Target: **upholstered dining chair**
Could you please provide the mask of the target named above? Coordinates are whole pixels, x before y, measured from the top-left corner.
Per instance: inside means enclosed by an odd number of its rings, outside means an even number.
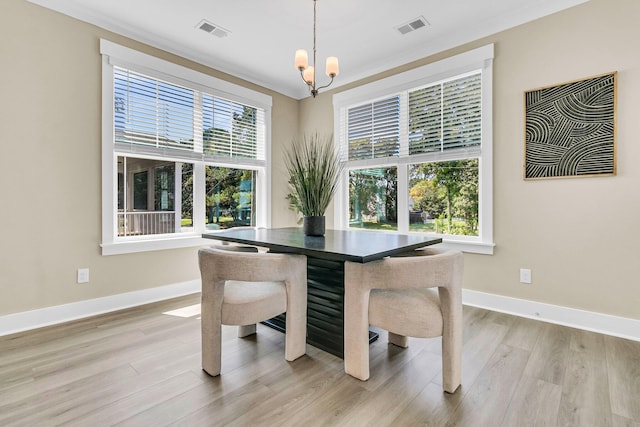
[[[306,325],[307,291],[306,259],[305,255],[259,253],[253,248],[229,246],[219,246],[199,250],[199,264],[202,281],[201,322],[202,344],[202,369],[213,377],[219,375],[221,370],[221,325],[239,325],[238,336],[245,336],[255,332],[255,324],[286,312],[285,357],[286,361],[292,361],[305,354],[306,346]]]
[[[402,347],[408,347],[408,337],[428,338],[442,336],[442,355],[443,389],[453,394],[461,383],[462,317],[461,286],[463,270],[463,254],[458,251],[425,248],[403,255],[366,263],[345,262],[345,322],[344,327],[345,373],[364,381],[369,378],[369,350],[368,331],[370,325],[388,330],[389,343]]]

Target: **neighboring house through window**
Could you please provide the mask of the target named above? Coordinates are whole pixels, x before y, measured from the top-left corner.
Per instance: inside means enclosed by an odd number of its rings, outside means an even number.
[[[103,255],[199,245],[202,232],[238,226],[269,226],[269,135],[271,111],[271,97],[106,41],[101,39],[103,65]]]
[[[493,253],[492,198],[492,72],[493,46],[489,45],[469,52],[343,92],[334,96],[335,135],[345,168],[335,203],[335,224],[338,229],[371,229],[405,233],[429,233],[440,235],[449,246],[473,252]]]

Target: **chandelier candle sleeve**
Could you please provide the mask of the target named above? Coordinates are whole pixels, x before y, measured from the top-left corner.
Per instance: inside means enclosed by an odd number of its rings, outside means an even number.
[[[304,81],[308,84],[313,84],[314,82],[315,75],[313,66],[308,66],[303,72],[303,77]]]
[[[295,55],[295,68],[299,70],[303,70],[307,68],[308,66],[308,54],[306,50],[302,49],[297,49]]]
[[[328,57],[326,60],[326,75],[330,77],[334,77],[338,75],[339,73],[339,69],[338,58],[336,57]]]

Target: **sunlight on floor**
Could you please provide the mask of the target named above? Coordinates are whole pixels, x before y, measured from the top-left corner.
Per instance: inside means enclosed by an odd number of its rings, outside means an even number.
[[[168,315],[187,318],[188,317],[198,316],[198,319],[200,319],[201,307],[199,303],[194,305],[188,306],[162,313]]]

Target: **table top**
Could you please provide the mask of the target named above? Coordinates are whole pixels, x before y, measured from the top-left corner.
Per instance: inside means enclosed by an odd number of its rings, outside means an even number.
[[[256,246],[265,247],[278,252],[303,254],[317,258],[338,261],[350,261],[363,263],[398,254],[442,242],[442,239],[420,235],[408,235],[370,231],[350,230],[326,230],[325,236],[305,236],[301,227],[271,229],[261,228],[243,228],[205,233],[201,237]]]

